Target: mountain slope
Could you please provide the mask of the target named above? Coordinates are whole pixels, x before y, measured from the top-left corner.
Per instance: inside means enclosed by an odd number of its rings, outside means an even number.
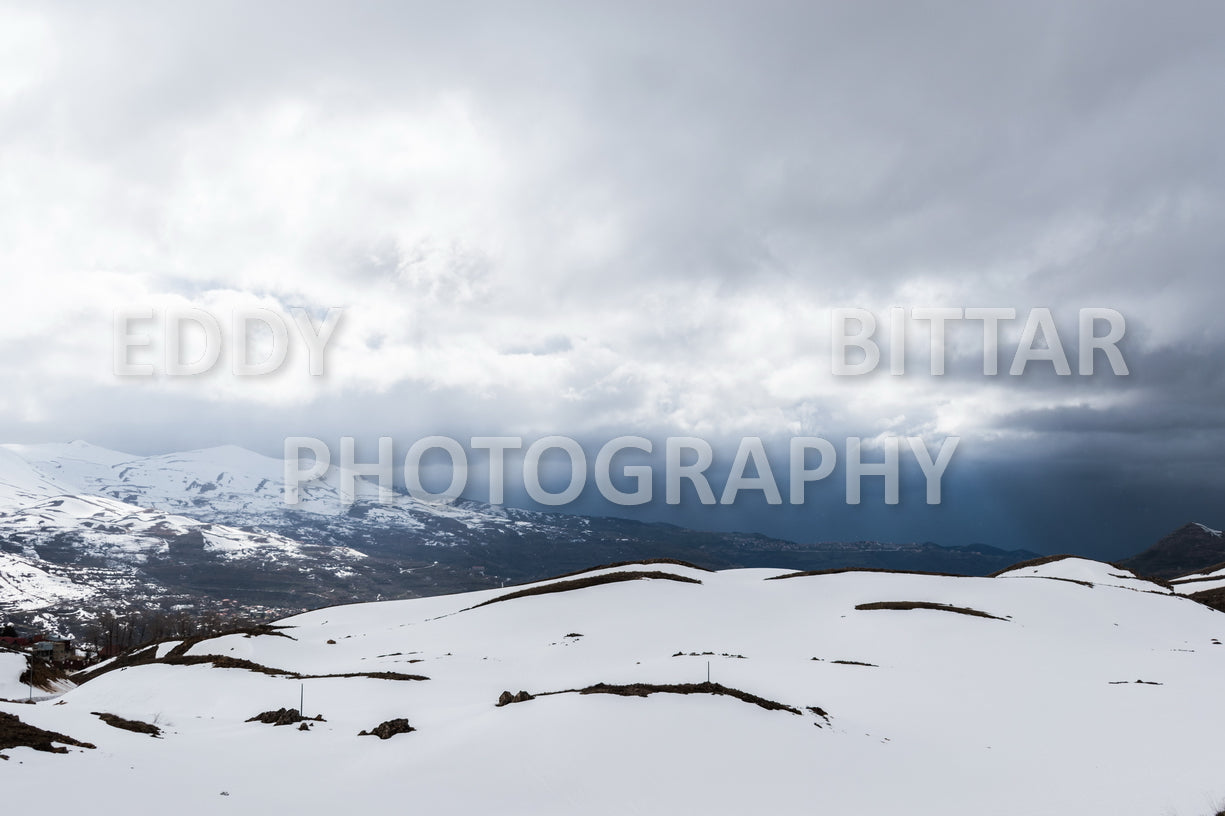
[[[0,706],[32,725],[97,745],[58,756],[16,747],[5,752],[22,763],[23,791],[72,777],[58,804],[68,809],[87,806],[116,779],[140,779],[141,795],[124,799],[127,814],[162,813],[169,801],[183,814],[294,812],[308,814],[385,810],[392,801],[423,812],[539,814],[812,813],[1031,816],[1036,813],[1197,814],[1225,794],[1216,747],[1225,721],[1225,702],[1217,688],[1225,666],[1225,616],[1173,594],[1154,592],[1116,568],[1076,559],[1014,576],[975,578],[857,572],[793,577],[776,569],[711,572],[669,564],[628,565],[522,588],[323,609],[281,621],[275,633],[236,635],[149,649],[145,663],[99,675],[51,703]],[[262,712],[297,707],[301,695],[307,715],[324,719],[286,728],[246,721]],[[90,711],[159,725],[161,739],[110,727]],[[402,719],[414,730],[383,740],[362,732]]]
[[[231,446],[146,457],[134,456],[78,441],[66,444],[0,446],[0,551],[23,557],[36,566],[98,589],[91,603],[111,609],[213,608],[231,603],[281,614],[338,602],[421,596],[527,581],[600,563],[659,557],[677,558],[716,568],[760,566],[805,569],[857,566],[983,574],[1035,555],[992,548],[862,542],[803,545],[759,535],[688,530],[671,525],[520,510],[462,501],[449,505],[429,504],[398,493],[389,504],[379,503],[375,484],[359,479],[356,504],[341,504],[337,468],[309,487],[300,506],[287,506],[283,497],[284,462]],[[74,613],[71,603],[44,608],[49,615]],[[34,607],[0,601],[0,612]]]
[[[1119,564],[1140,574],[1161,578],[1171,578],[1225,562],[1225,535],[1218,531],[1197,523],[1189,523],[1161,538],[1155,545],[1135,556],[1122,560]]]

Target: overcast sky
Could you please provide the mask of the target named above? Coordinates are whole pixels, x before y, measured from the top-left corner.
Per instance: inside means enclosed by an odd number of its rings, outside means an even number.
[[[885,508],[878,490],[850,509],[838,484],[814,485],[804,507],[645,507],[641,515],[709,528],[754,530],[802,541],[867,538],[989,544],[1120,558],[1191,519],[1225,528],[1225,326],[1220,310],[1225,288],[1225,4],[1201,3],[390,3],[0,3],[0,408],[6,442],[86,440],[139,454],[234,443],[279,456],[285,435],[396,439],[400,452],[422,435],[567,434],[593,446],[620,434],[705,436],[728,460],[740,436],[762,436],[774,449],[796,434],[825,436],[841,449],[848,436],[962,437],[938,508],[924,505],[921,481],[904,480],[901,505]],[[830,366],[830,309],[898,306],[1051,308],[1075,370],[1078,309],[1113,307],[1128,321],[1122,349],[1131,374],[1059,377],[1035,363],[1023,377],[982,375],[980,325],[949,333],[947,375],[933,378],[917,343],[905,376],[833,377]],[[277,376],[239,379],[223,369],[198,377],[119,378],[111,370],[115,310],[188,306],[227,316],[234,308],[345,310],[322,377],[309,377],[300,347]],[[1001,368],[1006,371],[1024,319],[1001,328]],[[604,514],[618,509],[589,497],[577,509]]]

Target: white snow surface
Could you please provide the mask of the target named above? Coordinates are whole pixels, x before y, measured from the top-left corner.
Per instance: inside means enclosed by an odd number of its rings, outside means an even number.
[[[1066,557],[1036,565],[1014,567],[1003,572],[1000,577],[1015,578],[1033,577],[1085,582],[1095,585],[1129,589],[1139,591],[1169,594],[1172,590],[1162,585],[1140,577],[1126,569],[1088,559],[1076,557]]]
[[[22,813],[52,786],[60,809],[97,808],[97,793],[125,781],[124,814],[205,814],[413,812],[436,814],[912,814],[1022,816],[1038,814],[1212,814],[1225,793],[1218,746],[1224,722],[1225,615],[1176,595],[1109,584],[1114,567],[1089,563],[1055,570],[1088,577],[1093,587],[1040,575],[976,578],[856,572],[767,580],[779,571],[741,570],[713,573],[662,564],[618,569],[660,571],[701,581],[637,580],[474,605],[519,589],[328,608],[283,620],[287,637],[230,635],[193,645],[190,655],[221,655],[310,675],[384,671],[421,674],[425,681],[348,678],[304,679],[205,665],[153,664],[109,672],[48,703],[0,706],[26,721],[97,745],[61,756],[11,748],[7,771],[21,761],[21,785],[7,789],[5,804]],[[713,681],[803,710],[774,712],[728,696],[655,694],[646,698],[567,693],[496,707],[501,691],[543,693],[606,683],[691,683],[705,680],[708,662]],[[296,706],[304,690],[306,714],[326,717],[308,731],[243,722],[264,710]],[[999,620],[931,609],[856,610],[856,605],[880,601],[925,601],[984,611]],[[89,713],[97,710],[154,723],[166,730],[161,740],[109,727]],[[383,740],[356,732],[406,716],[417,731]],[[821,706],[829,720],[804,709]]]
[[[28,662],[25,655],[0,648],[0,699],[15,700],[26,700],[30,692],[26,685],[19,682],[20,675],[26,670]]]
[[[0,551],[0,609],[15,611],[32,611],[57,604],[80,601],[88,598],[96,592],[93,588],[53,574],[25,558]]]

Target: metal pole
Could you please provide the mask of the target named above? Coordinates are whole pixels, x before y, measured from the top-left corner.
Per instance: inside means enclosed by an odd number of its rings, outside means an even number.
[[[300,705],[299,712],[300,716],[304,717],[304,682],[300,686]]]
[[[708,685],[711,681],[711,662],[707,661],[707,681]]]

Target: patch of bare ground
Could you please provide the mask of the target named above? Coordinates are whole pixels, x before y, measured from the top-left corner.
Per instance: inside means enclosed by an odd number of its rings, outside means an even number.
[[[1140,679],[1132,681],[1109,681],[1109,684],[1113,685],[1130,684],[1157,685],[1164,685],[1163,683],[1155,681],[1147,681]]]
[[[239,668],[266,674],[300,680],[344,678],[363,678],[398,681],[420,681],[429,680],[427,676],[387,671],[335,673],[325,674],[303,674],[296,672],[268,667],[243,659],[214,655],[204,655],[158,661],[174,665],[186,665],[210,663],[217,668]]]
[[[155,737],[161,737],[161,729],[155,725],[140,721],[127,719],[107,712],[90,712],[105,723],[115,728],[149,735]]]
[[[424,681],[429,679],[427,676],[387,671],[377,671],[373,672],[360,672],[318,675],[296,675],[296,679],[363,678],[395,681]]]
[[[634,561],[628,561],[616,562],[587,568],[551,577],[543,580],[556,580],[568,578],[601,570],[614,569],[628,566],[647,565],[669,565],[685,567],[704,572],[713,572],[713,570],[681,560],[668,558],[650,558]]]
[[[281,708],[276,710],[266,711],[246,720],[246,722],[258,722],[278,726],[289,725],[306,721],[319,722],[327,722],[322,716],[303,717],[297,709]]]
[[[161,659],[148,659],[128,665],[173,665],[177,666],[210,665],[216,668],[229,668],[240,669],[268,675],[301,680],[312,679],[353,678],[364,678],[400,681],[418,681],[429,680],[427,676],[387,671],[337,673],[329,674],[302,674],[297,672],[266,666],[249,660],[223,655],[176,655],[170,653]]]
[[[914,610],[918,609],[951,612],[971,616],[1004,621],[1004,619],[979,610],[946,604],[920,601],[883,601],[856,605],[855,610]]]
[[[1225,562],[1220,562],[1204,568],[1185,573],[1172,579],[1176,581],[1182,582],[1194,576],[1207,576],[1208,581],[1213,577],[1209,574],[1225,570]]]
[[[30,685],[44,692],[52,692],[56,690],[56,683],[69,679],[68,673],[59,666],[40,659],[26,658],[30,661],[27,669],[20,674],[18,682],[24,685]],[[33,676],[31,685],[31,672]]]
[[[79,685],[109,672],[126,668],[160,662],[168,662],[173,658],[187,657],[187,651],[197,644],[210,640],[231,635],[240,634],[245,637],[272,636],[284,637],[293,640],[297,639],[279,630],[291,628],[269,624],[261,624],[252,626],[235,628],[215,634],[199,635],[183,639],[170,639],[140,646],[118,656],[105,665],[79,672],[71,676],[72,681]],[[161,659],[157,657],[158,645],[179,640]]]
[[[56,732],[48,731],[26,723],[15,715],[0,711],[0,750],[22,747],[29,747],[39,751],[54,753],[68,753],[67,746],[71,746],[92,749],[96,746]]]
[[[963,578],[968,576],[953,573],[941,572],[903,570],[869,567],[840,567],[788,573],[769,577],[763,580],[774,580],[851,573],[872,573],[910,575],[918,575],[944,577]]]
[[[836,660],[827,661],[831,664],[840,665],[858,666],[865,667],[879,667],[879,665],[861,661],[838,659]],[[811,660],[823,662],[827,662],[815,657]]]
[[[1196,593],[1186,596],[1204,605],[1219,611],[1225,612],[1225,588],[1220,588]]]
[[[369,731],[363,730],[358,733],[358,736],[376,736],[383,740],[389,739],[398,734],[410,733],[417,730],[411,726],[406,718],[397,718],[383,722]]]
[[[493,598],[469,608],[475,609],[495,603],[533,596],[572,591],[601,585],[640,580],[667,580],[684,583],[701,584],[701,580],[660,571],[626,571],[564,581],[526,588]]]
[[[756,705],[767,710],[782,710],[798,715],[802,712],[794,707],[713,682],[682,684],[638,684],[616,685],[600,683],[578,690],[578,694],[607,694],[644,697],[657,693],[672,694],[707,694],[732,697],[739,700]]]
[[[169,655],[159,660],[150,661],[150,663],[157,664],[182,666],[201,665],[211,665],[216,668],[235,668],[275,676],[284,676],[297,677],[296,673],[266,666],[244,659],[221,655]]]
[[[661,684],[637,683],[633,684],[611,684],[599,683],[580,689],[570,689],[532,694],[522,691],[514,695],[507,691],[502,693],[497,704],[499,707],[512,703],[525,702],[539,697],[574,693],[582,695],[605,694],[621,696],[645,697],[655,694],[678,694],[682,695],[705,694],[730,697],[772,711],[783,711],[802,716],[802,711],[795,707],[714,682],[701,683]],[[810,711],[824,717],[829,718],[820,708],[808,707]]]
[[[1182,587],[1199,582],[1206,582],[1222,580],[1222,575],[1204,575],[1200,577],[1180,577],[1171,582],[1171,586]],[[1213,571],[1219,571],[1219,567],[1217,569]]]
[[[704,656],[718,656],[733,659],[747,659],[744,655],[727,653],[715,653],[711,651],[697,652],[692,652],[686,653],[681,650],[671,656],[674,657],[695,656],[699,657]]]

